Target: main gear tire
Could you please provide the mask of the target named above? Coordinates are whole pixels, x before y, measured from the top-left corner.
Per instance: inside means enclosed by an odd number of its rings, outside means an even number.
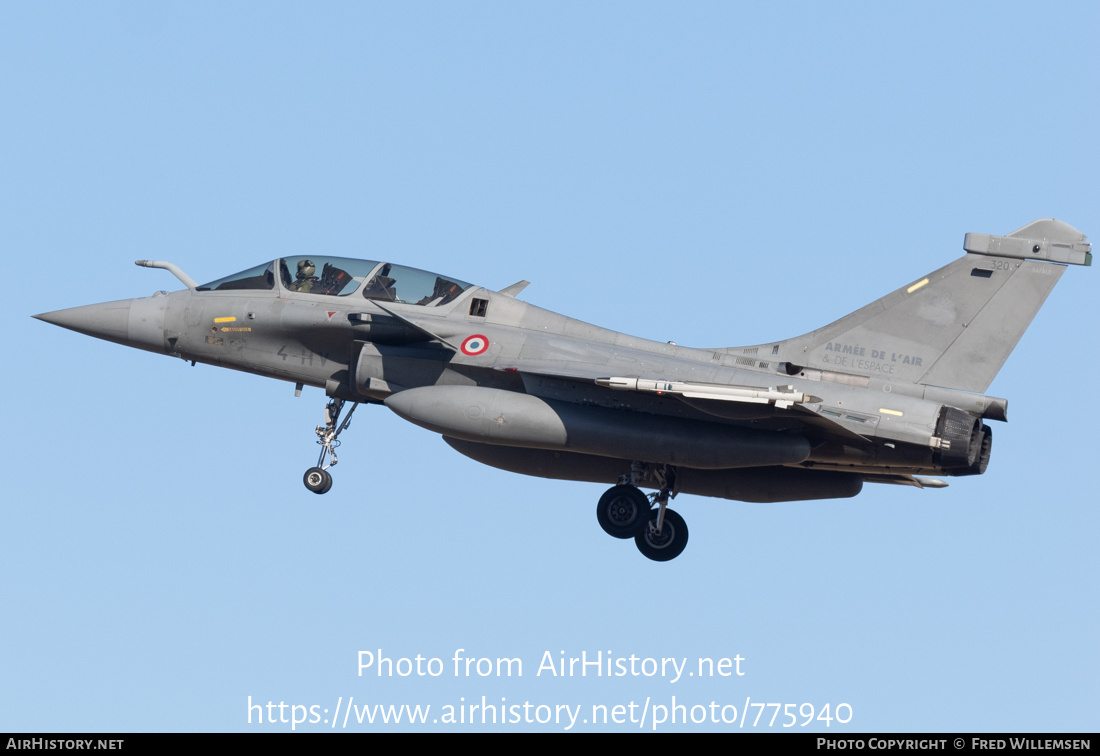
[[[643,555],[654,561],[668,561],[680,555],[686,546],[688,539],[688,529],[683,518],[673,510],[666,508],[661,531],[657,532],[656,528],[659,510],[655,509],[651,510],[645,527],[635,535],[636,546]]]
[[[628,539],[636,536],[645,525],[650,507],[649,498],[636,487],[631,485],[617,485],[605,492],[597,504],[597,519],[602,529],[614,538]]]

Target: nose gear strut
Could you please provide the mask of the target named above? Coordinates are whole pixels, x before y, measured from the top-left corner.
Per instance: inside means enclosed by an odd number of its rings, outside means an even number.
[[[327,404],[324,411],[325,425],[316,427],[317,443],[322,446],[317,465],[307,470],[303,477],[303,481],[308,490],[318,494],[326,493],[331,487],[333,480],[327,469],[339,463],[335,450],[340,444],[338,437],[350,424],[353,413],[359,404],[354,402],[341,423],[340,416],[346,400],[333,397]],[[326,457],[330,457],[332,461],[325,465]]]

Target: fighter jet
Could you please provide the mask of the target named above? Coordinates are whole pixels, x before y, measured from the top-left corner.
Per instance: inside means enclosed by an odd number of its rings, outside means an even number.
[[[689,539],[685,521],[667,503],[681,492],[755,503],[852,497],[868,482],[938,488],[948,485],[937,476],[981,475],[990,463],[992,431],[986,421],[1006,421],[1007,400],[983,394],[1068,265],[1091,265],[1091,248],[1084,235],[1061,220],[1041,219],[1005,236],[965,234],[962,257],[830,324],[799,337],[742,347],[703,349],[641,339],[575,320],[516,299],[529,282],[522,281],[497,291],[397,263],[314,255],[282,258],[200,285],[169,262],[140,260],[137,265],[168,270],[186,286],[184,290],[39,314],[40,320],[123,345],[250,373],[324,389],[328,398],[318,436],[320,459],[303,475],[306,488],[320,495],[332,488],[337,445],[358,404],[381,404],[404,419],[439,434],[456,451],[486,465],[528,475],[611,485],[597,502],[597,521],[611,537],[634,540],[642,555],[660,562],[678,557]]]

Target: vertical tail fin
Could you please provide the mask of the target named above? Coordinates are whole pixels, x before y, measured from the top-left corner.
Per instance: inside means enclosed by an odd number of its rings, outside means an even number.
[[[1091,265],[1091,248],[1084,235],[1066,223],[1053,219],[1040,219],[1008,235],[967,234],[964,241],[965,256],[823,328],[772,346],[775,357],[800,366],[984,393],[1065,270],[1065,264]]]

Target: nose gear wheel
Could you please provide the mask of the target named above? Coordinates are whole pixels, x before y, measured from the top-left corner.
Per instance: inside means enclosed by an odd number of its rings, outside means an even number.
[[[322,446],[317,465],[307,470],[303,477],[305,487],[314,493],[322,494],[330,490],[333,480],[327,469],[339,463],[335,450],[340,444],[338,437],[350,424],[353,413],[359,405],[354,402],[341,422],[340,417],[345,403],[344,399],[334,398],[327,403],[324,412],[325,424],[317,426],[315,430],[318,439],[317,443]],[[331,458],[330,462],[326,465],[326,458]]]
[[[327,492],[332,486],[332,476],[328,471],[318,467],[313,467],[306,471],[303,477],[303,481],[307,489],[317,494],[322,494]]]

